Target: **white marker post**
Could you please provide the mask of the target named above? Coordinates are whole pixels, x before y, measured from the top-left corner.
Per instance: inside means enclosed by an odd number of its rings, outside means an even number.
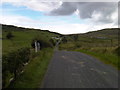
[[[38,41],[37,46],[38,44],[38,50],[40,50],[40,43]]]
[[[37,52],[37,41],[35,41],[35,52]]]

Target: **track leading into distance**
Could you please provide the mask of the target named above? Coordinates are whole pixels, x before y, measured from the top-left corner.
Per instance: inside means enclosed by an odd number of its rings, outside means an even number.
[[[93,57],[79,52],[69,51],[60,51],[58,50],[58,46],[61,40],[61,38],[58,43],[56,45],[56,49],[53,57],[48,67],[48,69],[45,76],[41,87],[44,88],[118,88],[118,70],[109,65],[105,64],[102,62]]]
[[[55,51],[55,53],[50,63],[46,74],[43,81],[42,88],[118,88],[118,71],[114,68],[111,66],[107,65],[96,59],[90,56],[79,52],[67,51]]]

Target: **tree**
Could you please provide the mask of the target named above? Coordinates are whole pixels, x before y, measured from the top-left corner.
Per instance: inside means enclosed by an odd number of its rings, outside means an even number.
[[[3,57],[3,61],[2,65],[3,63],[3,68],[2,69],[4,77],[3,76],[4,81],[3,79],[4,82],[4,84],[7,76],[6,72],[9,72],[14,74],[14,79],[16,79],[17,75],[19,75],[23,68],[23,64],[29,61],[30,53],[30,49],[28,48],[22,48],[20,49],[19,49],[16,51],[11,52],[4,56]]]
[[[35,47],[35,41],[39,42],[40,43],[40,47],[41,49],[49,47],[53,47],[52,43],[48,40],[47,40],[42,37],[37,37],[33,39],[31,43],[31,45],[34,49]]]
[[[55,41],[52,39],[48,40],[50,41],[50,44],[51,42],[54,47],[55,45]]]
[[[7,39],[11,39],[13,36],[12,32],[8,32],[6,36]]]

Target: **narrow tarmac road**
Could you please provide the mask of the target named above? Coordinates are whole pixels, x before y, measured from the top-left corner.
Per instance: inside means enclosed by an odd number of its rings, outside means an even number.
[[[90,56],[79,52],[67,51],[56,51],[48,67],[48,69],[43,81],[42,88],[118,88],[118,71],[114,68],[111,66],[107,65],[96,59]]]

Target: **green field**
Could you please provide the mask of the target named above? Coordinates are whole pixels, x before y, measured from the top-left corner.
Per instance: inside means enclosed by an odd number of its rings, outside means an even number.
[[[4,26],[2,31],[4,31],[2,33],[3,37],[2,35],[3,41],[2,40],[3,44],[2,42],[3,48],[3,55],[5,53],[12,52],[10,51],[15,50],[22,47],[31,47],[31,43],[32,41],[35,37],[39,37],[45,40],[48,40],[52,38],[50,37],[54,37],[59,36],[59,34],[51,33],[47,31],[38,30],[30,29],[21,30],[21,28],[14,27],[11,28],[10,26],[6,27],[8,26]],[[11,31],[14,36],[12,39],[6,39],[6,36],[9,31]],[[18,30],[15,29],[17,28]]]
[[[118,34],[120,30],[120,29],[116,28],[111,28],[113,29],[105,29],[97,31],[85,33],[86,34],[80,34],[66,35],[64,36],[62,41],[59,47],[60,50],[77,51],[85,53],[93,56],[97,58],[107,64],[110,64],[114,66],[119,69],[120,69],[119,61],[118,61],[120,50],[119,48],[120,46],[118,42],[118,38],[119,38]]]
[[[24,72],[22,74],[18,75],[16,79],[10,84],[10,79],[14,77],[13,73],[12,73],[8,71],[3,75],[7,75],[6,76],[4,81],[6,82],[4,86],[4,88],[10,87],[15,88],[39,88],[45,73],[47,69],[47,67],[51,58],[53,54],[54,49],[54,45],[48,40],[52,39],[52,37],[59,37],[60,34],[52,32],[50,32],[46,30],[31,29],[18,27],[6,25],[3,25],[2,28],[2,56],[7,56],[13,52],[18,52],[16,51],[22,48],[30,48],[30,59],[27,65],[22,68],[24,69],[22,69]],[[41,48],[41,50],[39,52],[35,53],[35,49],[32,46],[32,41],[35,39],[41,39],[46,42],[47,45],[48,43],[48,47]],[[9,39],[7,37],[7,36],[9,32],[14,36]],[[4,59],[3,58],[3,63],[7,62]],[[56,40],[53,39],[54,43],[56,43]],[[49,48],[49,45],[53,45],[51,46]]]

